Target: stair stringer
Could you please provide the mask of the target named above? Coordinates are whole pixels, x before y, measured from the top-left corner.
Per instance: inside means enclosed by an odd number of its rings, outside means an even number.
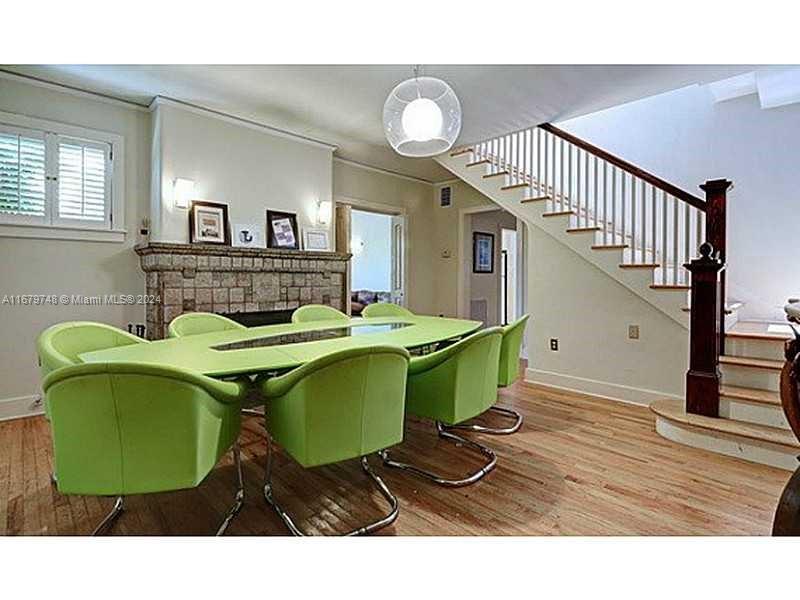
[[[608,249],[596,250],[591,247],[602,243],[601,236],[596,231],[566,232],[572,225],[572,217],[567,215],[545,216],[548,201],[522,202],[527,197],[529,188],[521,187],[502,190],[506,180],[504,176],[483,177],[492,172],[489,164],[466,166],[472,161],[472,152],[466,152],[455,156],[445,155],[435,158],[439,163],[459,178],[479,191],[503,209],[530,225],[538,228],[569,248],[584,259],[687,330],[689,326],[689,315],[681,309],[687,304],[687,292],[683,290],[657,290],[650,287],[655,283],[652,269],[622,269],[619,265],[623,263],[624,249]]]

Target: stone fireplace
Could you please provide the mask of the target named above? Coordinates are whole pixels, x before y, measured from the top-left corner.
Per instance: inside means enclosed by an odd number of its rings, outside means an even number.
[[[288,311],[305,304],[324,304],[346,312],[349,301],[347,290],[347,265],[351,254],[289,250],[239,248],[202,244],[147,243],[135,248],[146,276],[147,295],[160,297],[160,302],[146,305],[147,339],[160,339],[166,336],[167,326],[172,319],[185,312],[199,311],[225,314]]]

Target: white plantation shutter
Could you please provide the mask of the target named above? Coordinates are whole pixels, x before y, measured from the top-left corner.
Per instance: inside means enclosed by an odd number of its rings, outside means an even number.
[[[110,146],[106,144],[75,140],[59,137],[58,142],[58,180],[57,211],[58,219],[98,222],[102,223],[109,219],[110,203]]]
[[[0,215],[7,216],[9,220],[42,221],[46,218],[46,146],[44,133],[13,128],[0,125]]]

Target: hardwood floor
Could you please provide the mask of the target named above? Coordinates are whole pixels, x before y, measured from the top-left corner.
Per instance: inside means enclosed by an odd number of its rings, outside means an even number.
[[[526,418],[521,431],[511,436],[472,435],[498,452],[498,468],[476,485],[459,489],[444,489],[400,471],[384,468],[377,457],[369,460],[400,500],[401,512],[395,524],[380,533],[396,535],[769,535],[774,510],[789,472],[681,446],[664,439],[654,433],[654,419],[649,409],[521,383],[500,392],[500,402],[520,410]],[[0,534],[87,534],[111,507],[112,499],[61,495],[50,482],[51,452],[48,423],[41,417],[0,423]],[[279,453],[275,464],[276,496],[306,532],[330,534],[365,523],[387,510],[382,498],[370,486],[357,461],[305,470]],[[126,509],[111,534],[146,535],[211,535],[232,499],[235,475],[228,456],[198,489],[126,498]],[[244,422],[242,439],[247,496],[245,506],[228,530],[228,535],[286,535],[286,530],[261,495],[265,447],[259,422],[253,416]],[[393,457],[416,460],[449,474],[463,474],[481,459],[437,437],[430,422],[408,421],[405,442],[393,451]]]

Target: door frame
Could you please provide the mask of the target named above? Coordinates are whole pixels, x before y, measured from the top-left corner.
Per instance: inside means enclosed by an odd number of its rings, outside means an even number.
[[[404,276],[404,285],[402,302],[401,306],[407,307],[410,288],[408,264],[409,252],[409,227],[408,212],[406,208],[359,198],[341,195],[334,195],[333,198],[335,215],[335,205],[340,204],[349,205],[352,209],[394,216],[401,216],[404,220],[402,265]],[[348,315],[350,311],[350,304],[349,300],[352,290],[352,280],[351,261],[347,262],[347,281]],[[333,246],[335,249],[335,226],[333,234]]]
[[[469,310],[468,293],[469,289],[466,279],[466,268],[472,260],[471,253],[464,253],[464,246],[466,238],[466,221],[468,216],[479,213],[492,212],[506,209],[496,204],[491,204],[459,209],[458,224],[457,248],[458,254],[462,259],[459,263],[457,277],[457,317],[466,319],[470,317]],[[517,309],[519,314],[524,314],[527,306],[527,273],[524,260],[527,244],[526,227],[524,221],[516,217],[517,243]]]

